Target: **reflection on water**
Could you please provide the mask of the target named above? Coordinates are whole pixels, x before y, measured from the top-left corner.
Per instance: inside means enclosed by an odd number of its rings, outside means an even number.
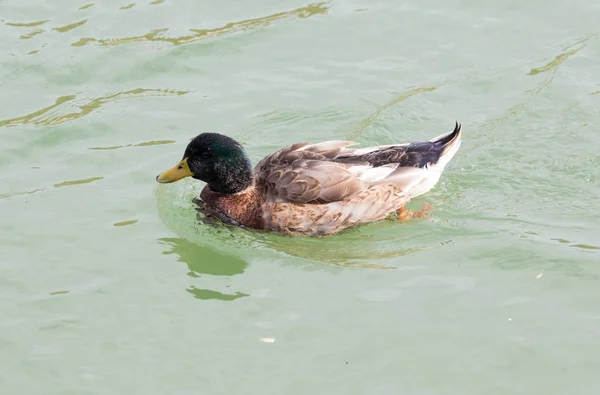
[[[104,177],[93,177],[89,178],[77,180],[64,181],[53,185],[55,188],[59,188],[69,186],[85,184],[91,183],[97,181],[104,179]],[[32,194],[46,190],[46,188],[40,188],[28,191],[24,191],[12,192],[0,194],[0,199],[8,198],[14,196],[28,195]]]
[[[68,186],[76,185],[85,184],[104,179],[104,177],[92,177],[86,179],[76,180],[66,181],[55,184],[53,186],[57,188]]]
[[[34,27],[39,26],[48,22],[50,21],[48,20],[40,20],[42,21],[38,21],[26,23],[6,22],[4,23],[8,26],[19,27]]]
[[[36,189],[29,191],[23,191],[7,193],[0,194],[0,199],[3,199],[8,198],[14,196],[27,195],[32,194],[45,190],[45,188],[40,188],[42,189]]]
[[[208,38],[213,38],[241,31],[268,26],[278,21],[293,18],[307,18],[314,15],[325,14],[329,7],[328,2],[322,2],[295,9],[291,11],[282,12],[255,19],[251,19],[235,22],[231,22],[221,27],[213,29],[188,29],[193,33],[189,35],[176,37],[166,37],[159,35],[168,31],[168,28],[154,29],[145,35],[119,38],[105,39],[101,39],[85,37],[71,45],[75,47],[80,47],[91,43],[95,43],[104,46],[112,46],[130,43],[151,41],[152,42],[164,42],[179,45],[194,42]]]
[[[144,142],[133,145],[136,147],[143,147],[159,145],[170,144],[177,142],[174,140],[154,140],[152,141]]]
[[[134,144],[120,145],[116,146],[94,147],[89,147],[88,150],[114,150],[123,148],[128,147],[143,147],[154,146],[158,145],[171,144],[177,142],[174,140],[154,140],[152,141],[145,142]]]
[[[128,221],[124,221],[118,222],[113,224],[113,226],[118,227],[122,227],[132,225],[137,223],[139,221],[137,220],[126,220]]]
[[[164,252],[164,254],[174,254],[178,256],[177,260],[186,264],[189,270],[188,275],[193,278],[198,278],[206,275],[215,276],[230,276],[242,274],[249,264],[238,257],[223,254],[208,248],[205,246],[201,246],[181,238],[162,238],[159,240],[170,246],[170,250]],[[231,294],[205,289],[200,289],[194,286],[190,286],[187,290],[197,298],[202,299],[215,299],[227,301],[231,301],[249,295],[241,292],[235,292]]]
[[[343,231],[336,235],[327,237],[286,236],[254,229],[243,228],[232,223],[228,218],[218,215],[212,210],[206,210],[202,201],[194,200],[200,206],[196,208],[199,221],[217,230],[227,227],[234,235],[242,235],[255,238],[256,242],[271,249],[288,255],[332,265],[348,267],[356,267],[374,269],[392,269],[396,268],[381,262],[413,253],[433,249],[443,245],[448,242],[437,242],[432,244],[424,243],[420,246],[415,246],[408,248],[401,248],[403,238],[410,237],[406,229],[410,229],[410,224],[400,224],[396,219],[389,219],[378,223],[364,225]],[[374,228],[378,231],[387,230],[391,231],[387,236],[380,234],[376,236],[370,233]],[[411,241],[414,246],[415,238],[411,236]],[[413,225],[419,222],[414,220]]]
[[[29,33],[21,35],[20,38],[26,40],[24,39],[29,39],[44,32],[46,30],[41,29],[37,29]]]
[[[334,236],[322,237],[287,236],[252,229],[240,228],[219,217],[211,216],[207,221],[208,213],[198,209],[198,220],[217,230],[227,227],[235,235],[252,237],[260,245],[291,256],[332,265],[348,267],[358,267],[366,269],[393,269],[397,268],[384,262],[403,256],[440,247],[449,241],[430,243],[426,242],[418,243],[419,236],[410,235],[411,225],[416,225],[419,220],[401,224],[396,219],[389,219],[378,223],[364,225],[343,231]],[[412,247],[403,249],[404,239],[410,237]],[[380,233],[390,231],[386,234]]]
[[[569,247],[581,248],[579,249],[590,250],[600,250],[600,247],[584,244],[574,244]]]
[[[543,81],[539,87],[528,90],[526,92],[536,95],[540,93],[545,88],[554,80],[556,71],[562,63],[572,56],[576,54],[586,46],[587,41],[596,35],[592,35],[565,48],[565,52],[558,55],[551,61],[543,66],[536,68],[532,68],[527,75],[536,75],[550,71],[551,73],[549,77],[544,81]],[[570,49],[574,47],[577,48]]]
[[[181,91],[165,89],[149,89],[139,88],[127,91],[119,92],[87,100],[87,102],[76,105],[81,111],[64,114],[57,114],[60,109],[76,99],[76,95],[67,95],[57,98],[54,104],[48,106],[29,114],[15,118],[4,120],[0,120],[0,127],[6,126],[9,127],[21,124],[32,124],[40,126],[58,125],[70,121],[80,118],[98,109],[103,105],[112,102],[124,99],[152,96],[177,96],[186,94],[189,91]]]
[[[248,263],[237,257],[231,256],[226,256],[221,253],[200,246],[181,238],[162,238],[160,240],[170,245],[170,251],[163,252],[166,254],[175,254],[179,256],[177,261],[186,263],[190,271],[190,274],[200,275],[205,274],[217,276],[230,276],[240,274],[244,272],[248,265]]]
[[[529,236],[520,235],[520,237],[544,242],[547,240],[555,241],[563,245],[568,245],[568,247],[581,249],[584,252],[593,252],[593,250],[600,250],[600,247],[593,245],[582,243],[576,241],[568,240],[564,238],[557,238],[553,237],[549,238],[539,233],[531,231],[525,231],[524,233]]]
[[[421,236],[411,237],[405,233],[407,228],[402,225],[398,225],[396,233],[387,235],[376,234],[391,224],[377,223],[354,229],[326,238],[309,238],[287,237],[273,235],[264,243],[272,249],[293,256],[336,266],[370,269],[394,269],[398,266],[391,263],[396,258],[441,247],[449,242],[448,241],[432,243],[424,240],[420,243]],[[404,247],[408,241],[409,237],[411,247]]]
[[[54,28],[53,30],[63,33],[67,32],[83,25],[89,20],[85,19],[80,21],[76,22],[60,27]]]
[[[229,257],[224,259],[222,253],[233,256],[242,256],[247,251],[269,251],[268,254],[283,254],[321,264],[370,269],[396,269],[399,257],[439,248],[450,242],[443,226],[432,227],[428,225],[433,218],[419,219],[403,222],[391,219],[350,229],[329,237],[291,237],[258,230],[241,228],[230,223],[223,223],[223,219],[208,212],[192,202],[199,193],[202,185],[192,181],[184,181],[177,184],[156,186],[156,195],[159,214],[167,227],[183,238],[179,239],[163,239],[172,245],[172,251],[182,256],[180,261],[186,262],[190,268],[190,274],[201,273],[218,275],[219,271],[224,271],[223,275],[239,274],[246,268],[246,262],[238,258]],[[215,245],[219,245],[219,254],[213,251]]]
[[[193,295],[196,299],[209,300],[214,299],[226,301],[232,301],[244,297],[249,296],[248,294],[237,292],[234,294],[227,294],[216,291],[204,289],[199,289],[193,286],[185,290]]]
[[[600,250],[600,247],[586,244],[578,243],[571,244],[572,242],[568,240],[561,238],[551,238],[551,240],[556,241],[562,244],[570,244],[569,247],[578,248],[585,250]]]
[[[551,61],[545,65],[541,67],[537,68],[532,68],[528,74],[529,75],[534,75],[556,69],[559,66],[566,60],[570,57],[574,55],[586,46],[582,44],[582,46],[564,53],[557,56]]]
[[[527,93],[537,95],[553,81],[554,81],[556,71],[561,64],[570,57],[574,55],[578,52],[585,47],[585,44],[574,49],[561,54],[557,56],[551,61],[545,65],[541,67],[537,68],[532,68],[528,74],[529,75],[535,75],[546,72],[551,71],[550,76],[543,81],[540,86],[532,89],[527,90]]]

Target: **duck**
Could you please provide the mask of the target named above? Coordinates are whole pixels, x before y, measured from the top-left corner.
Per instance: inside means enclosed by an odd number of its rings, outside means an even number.
[[[436,186],[442,173],[461,145],[461,126],[457,121],[454,130],[427,141],[356,148],[357,142],[339,140],[296,143],[280,149],[265,157],[253,168],[246,151],[238,141],[219,133],[200,133],[188,143],[181,160],[173,167],[159,174],[155,180],[162,184],[171,183],[190,177],[206,183],[196,202],[204,204],[243,227],[295,236],[328,236],[363,224],[381,221],[396,214],[396,219],[403,220],[424,216],[428,206],[416,213],[406,209],[406,204],[416,197],[424,194]]]

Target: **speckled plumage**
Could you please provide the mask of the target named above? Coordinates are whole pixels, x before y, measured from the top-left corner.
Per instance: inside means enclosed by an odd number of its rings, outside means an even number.
[[[313,236],[334,234],[344,229],[366,223],[382,220],[405,205],[409,200],[430,190],[438,181],[442,171],[460,146],[461,128],[457,123],[454,131],[425,142],[356,149],[347,148],[357,143],[346,141],[330,141],[316,144],[300,143],[279,150],[263,159],[254,169],[251,183],[240,182],[240,185],[249,185],[243,190],[227,194],[216,192],[209,182],[201,192],[201,199],[233,220],[245,226],[288,234]],[[222,181],[218,185],[222,188]]]

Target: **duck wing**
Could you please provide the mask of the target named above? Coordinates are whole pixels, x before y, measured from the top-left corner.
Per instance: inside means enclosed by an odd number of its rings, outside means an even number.
[[[344,200],[358,193],[368,187],[369,183],[356,175],[351,169],[353,164],[335,162],[335,159],[345,147],[356,143],[348,141],[329,141],[317,144],[300,143],[281,149],[263,159],[255,168],[255,178],[256,186],[263,191],[267,200],[282,202],[307,203],[327,203]],[[368,166],[366,162],[361,164]]]

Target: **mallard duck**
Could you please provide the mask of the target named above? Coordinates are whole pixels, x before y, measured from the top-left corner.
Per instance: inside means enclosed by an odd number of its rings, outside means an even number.
[[[207,183],[199,196],[202,201],[234,221],[246,227],[297,235],[317,236],[333,234],[350,227],[382,220],[396,212],[400,220],[420,215],[405,209],[405,205],[412,199],[427,192],[436,185],[445,167],[459,149],[461,142],[461,127],[457,122],[454,130],[428,141],[361,148],[348,148],[357,144],[350,141],[327,141],[319,143],[298,143],[281,149],[262,159],[254,169],[242,146],[232,138],[216,133],[203,133],[191,140],[177,165],[155,177],[159,183],[171,183],[190,176]]]

